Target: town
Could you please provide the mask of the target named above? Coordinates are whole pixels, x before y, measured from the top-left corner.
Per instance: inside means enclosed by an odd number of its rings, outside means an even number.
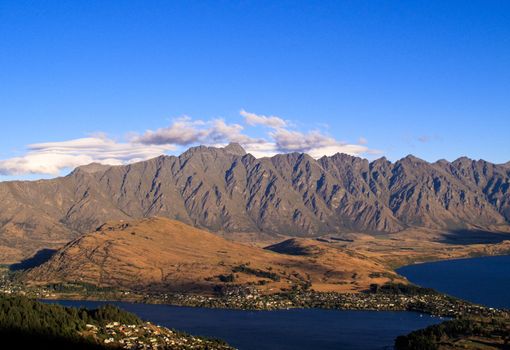
[[[374,285],[368,290],[360,293],[350,293],[316,292],[304,286],[272,294],[262,294],[253,286],[222,285],[218,287],[213,296],[209,295],[186,293],[172,293],[129,290],[102,289],[97,287],[83,284],[36,286],[30,286],[17,282],[15,278],[10,278],[8,273],[4,273],[0,278],[0,293],[22,295],[36,299],[66,299],[109,300],[196,307],[241,309],[248,310],[269,310],[299,308],[318,308],[348,310],[401,311],[412,311],[440,317],[457,318],[476,316],[510,316],[509,310],[501,310],[474,304],[463,300],[439,293],[431,289],[411,285],[391,284],[382,286]]]
[[[267,295],[258,294],[256,290],[247,291],[243,290],[213,297],[189,294],[169,294],[145,295],[144,302],[169,304],[184,306],[218,308],[227,308],[261,310],[270,310],[296,308],[318,308],[348,310],[393,311],[413,311],[439,317],[458,318],[472,316],[509,316],[508,311],[496,309],[470,303],[465,301],[432,291],[425,293],[413,293],[379,292],[372,290],[360,293],[346,293],[318,292],[301,290]]]

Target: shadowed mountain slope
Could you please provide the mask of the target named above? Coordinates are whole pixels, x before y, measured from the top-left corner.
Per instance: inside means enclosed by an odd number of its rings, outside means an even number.
[[[34,254],[39,249],[59,246],[109,220],[125,220],[155,216],[162,216],[214,231],[275,233],[293,236],[309,236],[338,232],[396,232],[409,227],[425,227],[444,230],[473,228],[491,230],[510,225],[510,169],[507,164],[501,165],[461,158],[453,162],[441,161],[432,164],[409,155],[393,164],[384,158],[373,161],[341,154],[315,159],[305,154],[293,153],[258,159],[247,153],[236,143],[224,148],[194,147],[179,156],[164,156],[125,166],[107,166],[96,164],[80,167],[67,176],[50,180],[5,182],[0,183],[0,254],[4,262],[20,260]]]

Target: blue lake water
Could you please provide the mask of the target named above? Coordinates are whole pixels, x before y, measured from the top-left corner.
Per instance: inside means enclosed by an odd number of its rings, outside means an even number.
[[[337,349],[350,350],[393,349],[393,344],[396,337],[441,321],[441,319],[410,312],[341,311],[337,310],[301,309],[270,311],[249,311],[182,307],[114,302],[118,306],[154,323],[194,334],[225,339],[229,344],[242,350],[278,349],[279,350]],[[94,308],[104,303],[87,301],[48,301],[70,306]]]
[[[402,267],[396,271],[406,277],[412,282],[421,286],[433,288],[439,291],[476,303],[499,308],[510,308],[510,255],[452,260],[419,264]]]
[[[241,350],[262,349],[296,350],[307,349],[362,349],[392,349],[396,337],[441,321],[441,319],[409,312],[340,311],[336,310],[301,309],[270,311],[249,311],[182,307],[114,302],[118,306],[154,323],[184,331],[193,334],[221,338]],[[438,290],[473,302],[495,307],[510,308],[510,256],[499,256],[445,261],[412,265],[401,268],[397,271],[416,284]],[[90,308],[99,306],[104,302],[77,301],[55,301],[66,306],[84,306]]]

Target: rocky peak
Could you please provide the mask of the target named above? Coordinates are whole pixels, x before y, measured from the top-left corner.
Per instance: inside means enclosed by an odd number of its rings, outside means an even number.
[[[238,143],[237,143],[231,142],[233,143],[229,143],[226,147],[222,148],[228,153],[239,156],[243,156],[246,155],[246,152],[244,148]]]
[[[392,164],[386,157],[381,157],[369,163],[369,166],[371,170],[375,170],[391,168]]]
[[[77,167],[73,172],[81,171],[87,173],[91,173],[103,172],[107,170],[112,166],[110,165],[102,164],[100,163],[94,162],[87,165]]]
[[[467,157],[463,156],[464,157],[461,157],[452,162],[452,165],[459,169],[462,168],[466,168],[471,167],[474,162],[473,160]]]
[[[428,163],[422,159],[415,156],[411,154],[408,155],[397,162],[405,163],[403,162],[410,163]]]

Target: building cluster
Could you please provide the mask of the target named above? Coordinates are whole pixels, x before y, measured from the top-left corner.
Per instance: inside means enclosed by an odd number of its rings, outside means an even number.
[[[103,343],[115,346],[119,346],[124,349],[194,349],[198,350],[211,348],[223,350],[232,349],[232,348],[220,341],[205,339],[177,332],[164,327],[157,326],[149,322],[138,325],[132,324],[128,325],[117,322],[112,322],[107,324],[103,327],[99,327],[91,324],[86,325],[85,335],[91,335],[99,340]]]

